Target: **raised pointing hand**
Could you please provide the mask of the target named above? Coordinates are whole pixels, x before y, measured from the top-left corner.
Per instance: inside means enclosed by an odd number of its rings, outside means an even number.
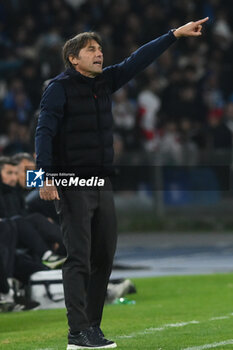
[[[209,20],[209,16],[205,18],[194,22],[190,22],[178,28],[174,31],[174,34],[177,38],[182,37],[197,37],[202,35],[202,24],[208,21]]]

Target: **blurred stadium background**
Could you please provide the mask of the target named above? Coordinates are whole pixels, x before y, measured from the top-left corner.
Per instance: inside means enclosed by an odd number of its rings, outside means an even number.
[[[123,229],[139,229],[145,227],[145,215],[147,228],[152,230],[155,224],[160,229],[173,227],[179,217],[187,229],[193,217],[204,228],[231,226],[232,192],[230,186],[232,155],[233,109],[233,31],[232,16],[233,4],[227,0],[156,0],[57,0],[47,1],[12,0],[1,2],[0,7],[0,154],[12,155],[18,152],[34,153],[34,132],[43,83],[63,70],[61,55],[61,47],[66,40],[79,32],[93,30],[98,31],[103,38],[105,65],[118,62],[130,54],[142,44],[164,33],[189,21],[209,16],[210,20],[205,27],[203,37],[197,40],[193,38],[180,40],[167,51],[155,62],[126,86],[115,94],[113,108],[115,127],[115,141],[116,163],[136,166],[146,164],[158,166],[147,168],[147,176],[137,176],[134,191],[117,191],[116,202],[119,210],[143,213],[144,220],[141,226],[141,216],[137,213],[136,220],[130,220],[131,215],[124,216],[120,223]],[[212,169],[207,169],[191,174],[191,178],[187,183],[187,167],[211,165]],[[176,172],[164,173],[162,166],[186,167]],[[146,178],[151,177],[157,181],[156,187],[162,191],[155,192]],[[160,217],[159,221],[152,221],[155,215]]]

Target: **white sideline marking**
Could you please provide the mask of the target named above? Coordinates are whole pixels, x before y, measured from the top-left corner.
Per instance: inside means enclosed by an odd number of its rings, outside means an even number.
[[[229,316],[220,316],[218,317],[214,317],[209,319],[209,321],[213,321],[217,320],[228,319],[231,317]]]
[[[152,333],[158,331],[162,331],[167,328],[180,327],[181,327],[191,324],[198,324],[201,322],[193,320],[195,321],[184,322],[171,324],[165,324],[163,327],[155,328],[152,327],[145,330],[144,333],[148,333],[146,334]]]
[[[199,346],[189,347],[181,350],[201,350],[215,348],[221,346],[223,346],[233,344],[233,339],[229,339],[231,340],[228,340],[220,342],[217,343],[217,342],[210,344],[206,344]]]
[[[128,335],[117,336],[114,338],[118,339],[121,339],[134,338],[138,336],[149,334],[151,334],[155,332],[163,331],[168,328],[177,327],[181,327],[192,324],[199,324],[202,322],[207,322],[205,321],[198,321],[192,320],[194,321],[185,322],[170,324],[166,324],[161,327],[153,328],[154,327],[148,328],[145,329],[145,330],[137,332],[134,332]],[[231,313],[226,316],[221,316],[209,318],[207,321],[213,321],[217,320],[228,319],[233,316],[233,313]],[[196,350],[195,346],[192,350]],[[188,350],[189,348],[185,349],[182,350]],[[199,348],[196,349],[199,350]]]
[[[126,338],[133,338],[140,335],[151,334],[155,332],[159,332],[164,330],[168,328],[179,327],[183,327],[187,325],[193,324],[197,324],[201,323],[198,321],[193,320],[193,321],[179,323],[169,324],[165,324],[164,326],[156,328],[150,327],[152,328],[147,328],[143,331],[135,332],[128,335],[124,335],[116,337],[119,339]]]

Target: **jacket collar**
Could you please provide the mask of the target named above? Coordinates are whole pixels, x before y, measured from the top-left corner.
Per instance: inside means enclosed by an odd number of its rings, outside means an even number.
[[[16,191],[16,187],[13,187],[9,185],[3,183],[1,179],[0,182],[0,192],[4,194],[5,193],[13,192]]]
[[[79,79],[83,81],[85,81],[91,85],[93,85],[94,82],[99,79],[100,75],[96,76],[95,78],[91,78],[83,75],[79,72],[77,71],[73,68],[67,68],[64,73],[70,76],[72,76]]]

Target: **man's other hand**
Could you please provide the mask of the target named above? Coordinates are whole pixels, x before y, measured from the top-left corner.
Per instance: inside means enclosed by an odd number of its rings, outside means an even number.
[[[50,184],[50,186],[43,185],[45,186],[41,188],[40,189],[40,198],[44,200],[56,200],[54,199],[60,200],[58,192],[56,186],[55,186],[51,184],[51,180],[48,180],[48,184]]]
[[[202,24],[208,21],[209,17],[206,17],[206,18],[199,20],[195,22],[190,22],[176,29],[173,33],[177,38],[184,37],[197,37],[202,35]]]

